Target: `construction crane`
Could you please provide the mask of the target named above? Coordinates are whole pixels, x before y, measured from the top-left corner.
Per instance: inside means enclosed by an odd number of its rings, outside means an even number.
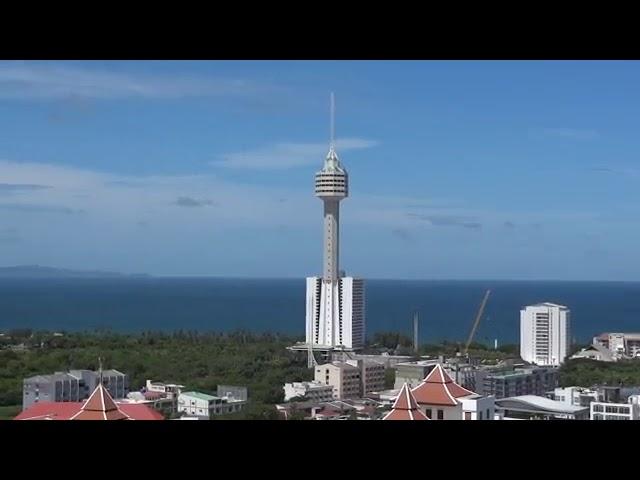
[[[468,354],[469,347],[472,342],[478,326],[483,314],[487,301],[491,292],[489,288],[486,292],[484,297],[481,303],[478,311],[473,325],[465,346],[464,355]]]

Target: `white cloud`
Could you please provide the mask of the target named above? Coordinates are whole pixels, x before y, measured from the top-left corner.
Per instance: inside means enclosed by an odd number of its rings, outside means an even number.
[[[229,168],[242,169],[260,169],[264,170],[285,169],[316,164],[320,164],[327,152],[329,146],[325,143],[277,143],[272,145],[244,152],[237,152],[224,155],[222,160],[211,162],[211,165]],[[375,146],[379,143],[373,140],[357,138],[344,138],[336,141],[336,147],[338,153],[353,150],[370,148]]]
[[[0,99],[86,98],[105,99],[126,97],[171,98],[195,96],[244,95],[268,91],[269,87],[238,79],[230,79],[196,76],[186,76],[119,73],[108,71],[103,68],[93,66],[91,62],[82,62],[82,66],[68,65],[55,65],[47,63],[31,62],[6,61],[0,63]]]

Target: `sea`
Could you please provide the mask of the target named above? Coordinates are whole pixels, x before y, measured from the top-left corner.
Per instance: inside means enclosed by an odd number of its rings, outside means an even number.
[[[122,332],[192,330],[221,332],[243,329],[258,332],[279,332],[303,336],[305,321],[305,279],[250,279],[198,277],[118,277],[119,278],[0,279],[0,331],[15,328],[44,329],[54,331],[82,331],[105,329]],[[420,342],[464,341],[468,336],[485,291],[492,290],[475,337],[477,341],[492,345],[496,339],[499,345],[518,342],[521,306],[546,301],[568,306],[571,311],[571,330],[574,341],[584,343],[603,331],[640,331],[640,282],[482,281],[381,280],[366,280],[366,326],[368,335],[382,331],[397,331],[412,337],[414,312],[418,313]]]

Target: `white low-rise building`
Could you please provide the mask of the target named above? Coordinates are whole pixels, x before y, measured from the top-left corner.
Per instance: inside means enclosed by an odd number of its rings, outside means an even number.
[[[590,406],[590,420],[640,420],[640,395],[630,395],[627,403],[616,403],[592,402]]]
[[[582,407],[589,406],[590,403],[598,400],[598,391],[576,386],[561,388],[559,387],[554,389],[553,400],[558,401],[570,406],[578,406]]]
[[[310,382],[298,382],[286,383],[284,386],[284,400],[289,401],[294,398],[298,397],[302,397],[306,399],[319,402],[330,401],[333,399],[333,387],[316,381]]]
[[[154,392],[163,393],[168,398],[177,398],[181,392],[185,387],[184,385],[173,384],[169,384],[161,382],[155,382],[151,380],[146,380],[146,390],[149,392]]]
[[[190,391],[192,392],[182,392],[178,397],[178,412],[191,416],[196,416],[200,418],[210,418],[213,416],[236,412],[240,411],[247,401],[242,400],[238,400],[210,395],[203,393]]]

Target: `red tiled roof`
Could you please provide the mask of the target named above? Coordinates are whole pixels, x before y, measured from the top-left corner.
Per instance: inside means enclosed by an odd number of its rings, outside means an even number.
[[[109,393],[100,382],[95,390],[77,413],[70,418],[70,420],[128,420],[129,416],[122,412]]]
[[[40,402],[34,404],[14,418],[14,420],[70,420],[70,418],[80,412],[83,405],[83,402]],[[132,420],[163,420],[164,418],[160,413],[143,404],[119,404],[120,410]],[[104,417],[102,417],[97,420],[104,420]]]
[[[420,384],[412,390],[415,400],[420,404],[453,406],[457,405],[456,398],[474,394],[474,392],[466,389],[454,382],[448,374],[443,370],[441,365],[437,364]]]
[[[394,403],[392,411],[387,414],[382,420],[430,420],[427,416],[419,410],[416,400],[408,387],[407,383],[405,383],[399,393]]]
[[[82,402],[39,402],[33,404],[14,418],[14,420],[67,420],[79,411],[82,405]]]

